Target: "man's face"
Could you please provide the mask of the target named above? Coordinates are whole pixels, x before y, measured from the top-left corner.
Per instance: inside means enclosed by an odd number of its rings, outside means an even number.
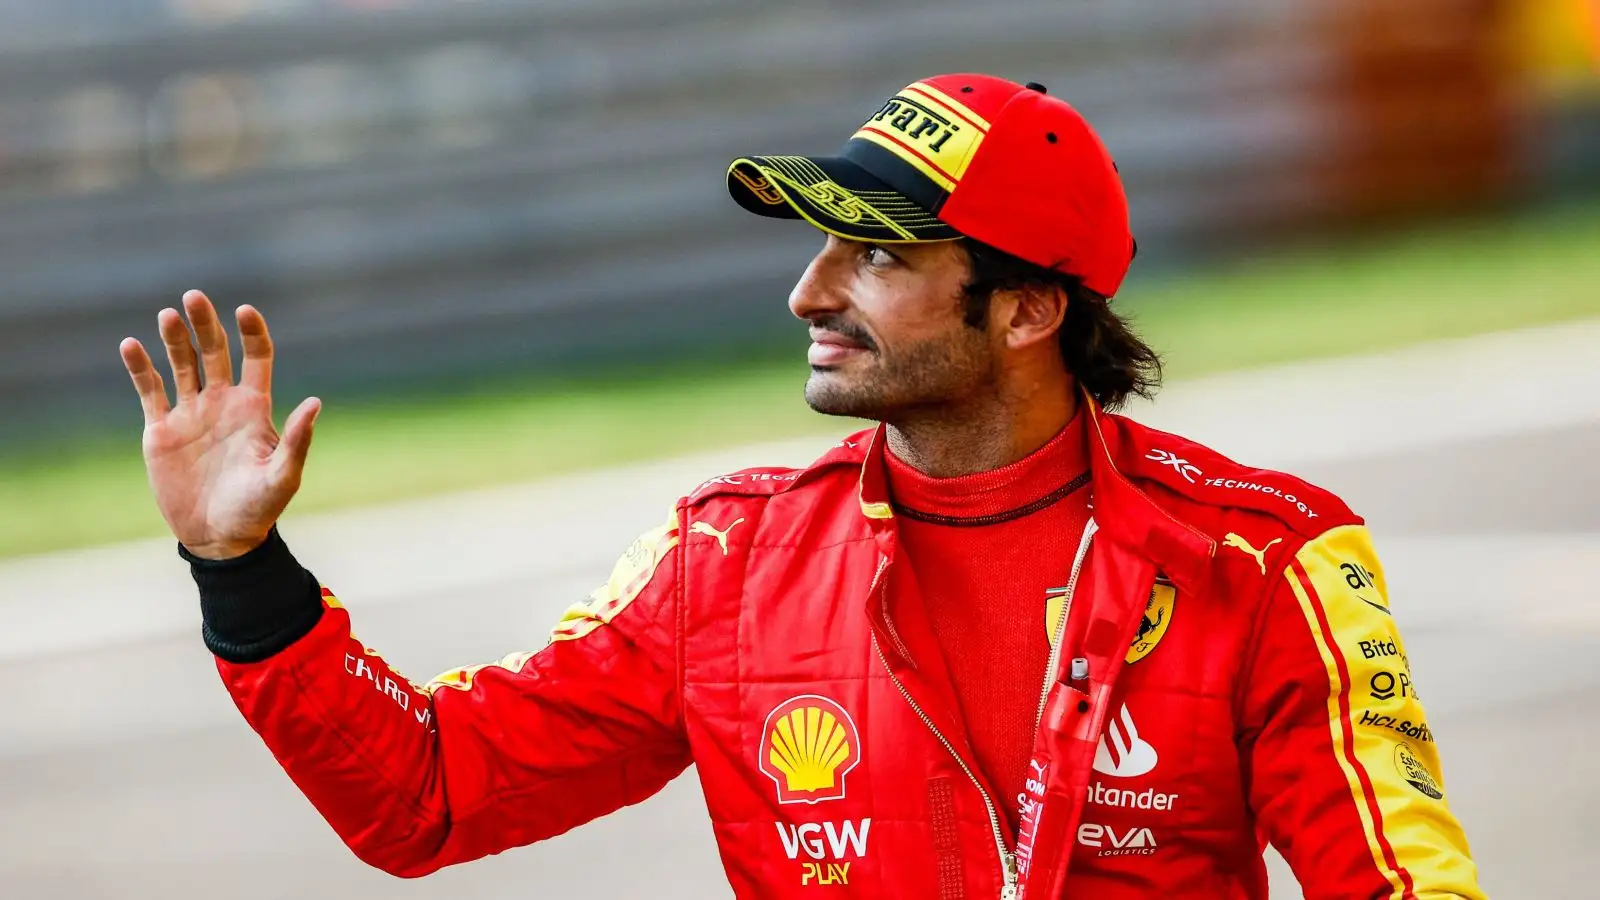
[[[965,252],[954,242],[878,246],[829,237],[792,291],[788,305],[796,316],[811,323],[810,372],[805,397],[812,409],[825,414],[893,421],[902,413],[960,401],[994,383],[995,354],[986,329],[965,324],[963,290],[971,272]]]

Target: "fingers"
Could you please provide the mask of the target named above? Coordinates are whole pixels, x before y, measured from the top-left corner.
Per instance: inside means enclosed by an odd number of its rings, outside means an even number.
[[[198,343],[206,385],[231,385],[233,377],[228,339],[211,302],[202,291],[192,290],[184,294],[182,302]]]
[[[124,339],[119,346],[120,355],[139,396],[146,424],[150,424],[160,420],[171,408],[162,380],[141,343],[130,336]]]
[[[315,397],[304,400],[288,417],[279,443],[273,452],[273,462],[279,471],[281,482],[297,487],[306,461],[312,437],[314,422],[321,409],[321,401]]]
[[[165,308],[158,315],[158,326],[173,374],[178,403],[194,398],[200,390],[200,379],[196,354],[182,317],[175,309]]]
[[[242,305],[236,311],[236,319],[239,327],[244,356],[241,368],[241,385],[265,394],[270,394],[273,357],[273,345],[264,319],[260,312],[250,305]]]

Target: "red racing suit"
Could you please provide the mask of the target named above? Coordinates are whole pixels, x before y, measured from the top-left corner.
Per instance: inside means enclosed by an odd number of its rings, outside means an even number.
[[[351,635],[348,613],[325,587],[303,634],[263,659],[219,659],[220,674],[244,716],[346,844],[367,863],[407,878],[549,837],[651,795],[695,763],[732,889],[741,898],[802,898],[827,885],[835,896],[927,898],[1266,898],[1262,849],[1269,840],[1288,859],[1308,898],[1482,898],[1465,838],[1448,805],[1440,764],[1366,528],[1336,497],[1287,475],[1246,468],[1194,443],[1089,408],[1093,519],[1073,563],[1073,579],[1053,604],[1051,669],[1040,673],[1041,709],[1027,794],[1001,798],[976,767],[941,660],[908,658],[926,617],[884,588],[897,574],[896,516],[886,493],[882,431],[854,435],[805,469],[755,469],[708,480],[625,552],[607,584],[565,614],[546,647],[412,684]],[[1022,833],[1013,833],[1001,804],[1021,804]]]

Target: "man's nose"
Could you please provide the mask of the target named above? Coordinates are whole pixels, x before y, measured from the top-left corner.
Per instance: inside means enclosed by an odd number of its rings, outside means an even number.
[[[841,281],[838,255],[831,240],[828,245],[812,260],[792,290],[789,299],[789,307],[795,316],[803,320],[811,320],[823,315],[836,314],[846,309],[848,305],[847,294]]]

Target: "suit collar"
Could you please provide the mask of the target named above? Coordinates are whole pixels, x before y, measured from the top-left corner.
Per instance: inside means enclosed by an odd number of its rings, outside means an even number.
[[[1093,514],[1103,537],[1152,562],[1180,587],[1196,588],[1216,548],[1214,540],[1177,518],[1124,476],[1119,461],[1126,453],[1137,452],[1127,434],[1129,423],[1100,409],[1085,392],[1081,399],[1087,419],[1086,437],[1089,447]],[[877,535],[888,537],[896,525],[888,482],[886,426],[881,424],[868,435],[859,481],[860,510]]]

